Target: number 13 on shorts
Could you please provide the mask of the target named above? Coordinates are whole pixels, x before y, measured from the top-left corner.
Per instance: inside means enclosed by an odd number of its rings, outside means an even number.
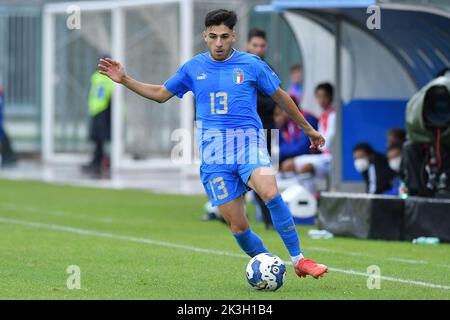
[[[223,177],[217,177],[214,179],[209,181],[212,193],[215,201],[224,199],[228,197],[228,193]]]

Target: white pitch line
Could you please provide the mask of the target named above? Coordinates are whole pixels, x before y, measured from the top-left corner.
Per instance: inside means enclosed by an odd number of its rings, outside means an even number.
[[[9,218],[0,217],[0,223],[12,224],[19,225],[41,229],[53,230],[60,231],[82,235],[87,235],[108,238],[128,241],[147,244],[150,244],[181,249],[188,250],[196,252],[220,255],[224,256],[243,257],[247,257],[246,255],[208,249],[173,243],[150,239],[137,237],[120,235],[104,232],[93,230],[83,229],[59,225],[13,219]]]
[[[112,223],[113,219],[109,217],[100,218],[96,218],[86,214],[82,214],[69,212],[60,210],[46,210],[34,207],[26,207],[18,206],[12,203],[1,203],[0,207],[16,211],[24,211],[34,213],[40,213],[49,215],[54,216],[63,216],[86,220],[91,221],[105,223]],[[450,269],[450,265],[442,264],[438,264],[432,263],[428,261],[423,260],[407,259],[391,257],[387,257],[377,256],[366,254],[358,252],[351,252],[333,249],[318,247],[308,246],[307,251],[316,251],[321,252],[334,253],[342,255],[357,256],[369,258],[375,258],[379,260],[384,260],[397,262],[401,263],[417,265],[421,265],[428,264],[436,267],[440,267]]]
[[[401,283],[410,284],[432,288],[450,290],[450,286],[434,284],[420,281],[410,280],[391,277],[385,276],[379,276],[380,279],[393,282],[397,282]],[[335,268],[329,268],[330,271],[343,273],[352,275],[356,275],[363,276],[367,277],[369,275],[366,273],[360,272],[352,270],[348,270]]]
[[[10,203],[1,203],[0,207],[8,210],[19,211],[23,211],[31,213],[39,213],[59,217],[66,217],[96,222],[107,223],[112,223],[112,218],[108,217],[100,218],[96,218],[86,214],[74,213],[69,212],[60,210],[46,210],[34,207],[20,206]]]
[[[358,252],[349,252],[345,251],[326,248],[309,246],[306,251],[314,251],[332,253],[340,254],[341,255],[356,256],[368,258],[373,258],[379,260],[384,260],[391,261],[408,264],[419,265],[424,265],[428,264],[437,267],[441,267],[445,268],[450,269],[450,265],[442,264],[437,264],[424,260],[406,259],[402,258],[390,257],[377,256]]]
[[[387,258],[387,259],[392,261],[404,263],[409,264],[428,264],[428,262],[424,260],[405,259],[403,258]]]
[[[84,229],[66,226],[21,220],[3,217],[0,217],[0,223],[18,225],[40,229],[59,231],[81,235],[93,236],[120,240],[168,247],[202,253],[243,258],[248,258],[247,255],[209,249],[186,245],[150,239],[130,236],[121,235],[93,230]],[[450,290],[450,286],[405,279],[384,276],[380,276],[380,279],[388,281],[414,285],[431,288],[438,289]],[[367,273],[330,267],[329,270],[335,272],[358,276],[369,277]]]
[[[395,282],[418,285],[418,286],[422,286],[440,289],[450,290],[450,286],[433,284],[419,281],[402,279],[398,278],[383,276],[378,276],[379,279]],[[329,272],[330,271],[337,272],[347,274],[367,277],[369,276],[367,273],[351,270],[342,269],[330,267],[328,267]],[[285,264],[293,265],[292,264],[291,262],[285,262]]]

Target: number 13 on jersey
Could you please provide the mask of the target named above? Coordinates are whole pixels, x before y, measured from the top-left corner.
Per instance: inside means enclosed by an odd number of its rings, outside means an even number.
[[[218,177],[214,179],[209,181],[211,189],[213,196],[216,201],[219,199],[220,200],[225,199],[229,195],[226,187],[224,181],[223,177]]]
[[[226,92],[218,92],[216,93],[212,92],[210,93],[211,105],[211,114],[226,114],[228,110],[228,96]]]

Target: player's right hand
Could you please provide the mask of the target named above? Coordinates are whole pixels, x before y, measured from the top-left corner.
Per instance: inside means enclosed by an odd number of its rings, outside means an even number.
[[[309,137],[311,144],[311,150],[315,152],[315,153],[320,152],[319,148],[323,147],[325,144],[325,138],[318,132],[314,129],[312,129],[310,133],[309,131],[307,134]]]
[[[104,58],[106,59],[100,59],[99,62],[98,66],[99,70],[100,73],[107,76],[112,80],[118,83],[122,83],[124,79],[126,76],[124,67],[117,61],[109,58]]]

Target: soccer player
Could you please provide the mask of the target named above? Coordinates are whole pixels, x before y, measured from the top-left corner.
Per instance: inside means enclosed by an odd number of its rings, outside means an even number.
[[[196,120],[201,160],[200,175],[204,187],[214,206],[218,206],[221,213],[242,250],[252,257],[258,254],[268,252],[261,239],[250,228],[245,212],[245,200],[243,195],[251,188],[264,200],[271,213],[274,226],[290,254],[297,276],[302,277],[309,275],[318,278],[328,271],[328,267],[303,257],[300,247],[299,239],[291,213],[278,191],[274,173],[264,140],[264,133],[260,134],[262,126],[256,110],[257,89],[263,91],[287,112],[309,137],[312,145],[318,148],[325,144],[325,140],[304,118],[295,104],[286,92],[280,88],[280,80],[270,67],[257,56],[237,51],[233,47],[237,37],[234,28],[237,21],[235,12],[221,9],[209,12],[206,16],[204,38],[209,50],[192,58],[180,67],[176,73],[162,85],[146,84],[133,79],[127,75],[123,66],[113,59],[100,59],[98,71],[144,97],[160,103],[167,101],[175,95],[181,98],[187,91],[192,91],[196,99]],[[236,132],[245,132],[244,138],[236,136]],[[207,151],[212,151],[209,157]]]

